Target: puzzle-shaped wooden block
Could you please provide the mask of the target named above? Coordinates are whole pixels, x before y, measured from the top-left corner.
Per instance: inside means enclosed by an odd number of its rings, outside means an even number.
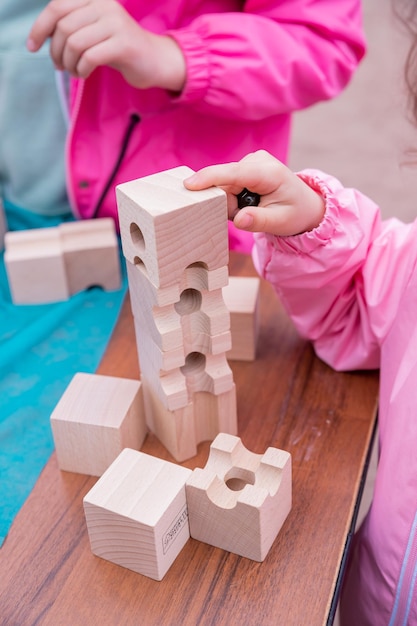
[[[140,449],[146,436],[147,430],[143,402],[142,386],[140,381],[101,375],[77,373],[73,378],[55,408],[50,419],[58,463],[61,470],[99,476],[106,470],[125,447]]]
[[[291,508],[291,457],[288,452],[271,447],[262,455],[254,454],[246,449],[239,438],[221,432],[211,444],[209,459],[204,469],[195,469],[186,484],[186,493],[191,536],[195,539],[257,561],[263,561],[283,524]]]
[[[95,555],[149,577],[158,580],[162,579],[190,537],[185,492],[185,483],[192,471],[186,468],[131,449],[125,449],[117,458],[84,498],[84,508],[91,548]]]

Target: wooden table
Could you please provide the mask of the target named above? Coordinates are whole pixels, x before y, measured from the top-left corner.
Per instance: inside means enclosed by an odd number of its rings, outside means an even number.
[[[231,362],[237,388],[239,431],[243,444],[254,453],[263,454],[270,445],[292,453],[293,473],[293,508],[264,562],[257,563],[191,539],[160,583],[93,556],[90,550],[81,499],[98,479],[59,471],[53,455],[17,518],[0,552],[0,622],[2,626],[201,626],[317,626],[332,622],[341,564],[348,544],[376,420],[378,381],[377,372],[335,373],[316,357],[309,343],[300,339],[268,283],[261,282],[261,329],[256,362]],[[129,303],[126,302],[98,373],[134,378],[139,376]],[[241,255],[231,255],[230,274],[254,275],[251,259]],[[148,434],[143,451],[169,460],[173,460],[154,436]],[[188,467],[204,467],[210,443],[202,443],[197,456],[183,464]]]

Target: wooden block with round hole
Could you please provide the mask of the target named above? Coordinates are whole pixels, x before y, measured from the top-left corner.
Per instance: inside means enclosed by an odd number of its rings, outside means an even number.
[[[184,165],[176,168],[124,183],[116,187],[116,193],[123,252],[128,262],[141,266],[142,270],[156,287],[161,288],[174,283],[179,283],[186,268],[193,267],[203,267],[210,271],[228,265],[227,227],[228,229],[226,194],[218,188],[213,187],[200,191],[190,191],[184,187],[183,180],[194,172]]]
[[[291,457],[288,452],[271,447],[262,455],[252,453],[246,449],[239,438],[225,433],[220,433],[211,444],[209,458],[204,469],[195,469],[186,484],[186,490],[191,536],[195,539],[257,561],[264,561],[291,508]]]

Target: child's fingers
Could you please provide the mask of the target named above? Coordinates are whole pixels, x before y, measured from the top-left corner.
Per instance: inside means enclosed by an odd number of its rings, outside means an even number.
[[[210,166],[203,168],[184,181],[184,185],[190,190],[198,190],[214,186],[222,187],[229,193],[238,194],[245,188],[262,196],[273,192],[287,175],[288,169],[276,159],[264,151],[249,154],[240,161]]]
[[[215,186],[221,187],[230,193],[237,195],[243,188],[241,177],[239,170],[239,163],[233,163],[222,164],[210,166],[203,168],[191,176],[184,180],[184,186],[191,190],[200,190]]]
[[[269,233],[278,236],[285,236],[294,234],[292,221],[290,207],[286,206],[265,206],[251,207],[245,208],[237,212],[234,218],[234,223],[237,228],[251,232],[260,232]]]
[[[58,23],[64,16],[85,5],[86,0],[52,0],[38,16],[32,26],[27,39],[27,47],[31,52],[35,52],[40,49],[47,39],[52,36]]]

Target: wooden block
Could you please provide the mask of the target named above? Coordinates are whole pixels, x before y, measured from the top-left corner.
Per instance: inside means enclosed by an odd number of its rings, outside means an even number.
[[[185,493],[185,483],[191,474],[190,469],[126,448],[117,458],[84,498],[84,509],[92,552],[102,558],[156,580],[162,579],[189,538],[188,516]]]
[[[5,235],[8,229],[7,224],[6,217],[5,215],[3,202],[1,198],[0,199],[0,250],[4,250],[4,243]]]
[[[223,297],[226,307],[230,310],[232,343],[232,348],[227,353],[227,358],[231,360],[253,361],[256,357],[256,350],[259,324],[258,319],[260,280],[258,277],[229,277],[229,284],[223,288]]]
[[[59,228],[65,264],[69,293],[74,294],[94,286],[98,286],[108,291],[118,290],[121,286],[121,274],[118,241],[113,218],[101,218],[60,224]]]
[[[217,395],[229,390],[233,387],[233,375],[224,352],[217,354],[204,354],[200,352],[194,352],[184,355],[184,348],[180,347],[168,352],[161,351],[148,335],[139,327],[134,319],[142,381],[145,377],[150,383],[163,404],[170,410],[178,409],[186,406],[191,400],[192,394],[198,391],[206,391]],[[227,345],[230,345],[230,334],[226,337]]]
[[[43,228],[24,231],[8,231],[5,236],[5,251],[4,258],[12,300],[16,304],[36,304],[69,299],[69,291],[63,254],[58,228]]]
[[[157,289],[137,267],[127,261],[127,270],[132,311],[137,325],[150,337],[163,352],[171,351],[183,345],[185,353],[196,351],[215,354],[229,349],[231,344],[230,323],[230,313],[224,303],[221,286],[227,284],[228,278],[227,266],[211,273],[202,268],[195,268],[187,270],[180,284],[171,285],[162,289]],[[204,288],[208,284],[212,286],[210,290]],[[221,284],[214,288],[213,284]]]
[[[123,252],[128,262],[140,266],[152,283],[159,288],[180,282],[185,268],[197,265],[211,271],[228,265],[227,226],[227,214],[226,193],[215,187],[197,192],[187,190],[183,184],[183,180],[194,172],[190,168],[183,166],[125,183],[116,187],[116,193]]]
[[[154,386],[142,378],[146,416],[148,427],[168,450],[177,462],[182,462],[195,456],[198,451],[198,444],[204,441],[211,441],[221,432],[237,435],[237,419],[236,392],[234,384],[229,390],[217,395],[206,392],[198,392],[192,395],[192,399],[185,407],[170,411],[161,401],[159,397],[154,391]]]
[[[66,300],[72,295],[91,286],[99,286],[106,290],[115,290],[121,287],[121,275],[118,243],[113,220],[109,218],[66,223],[50,228],[8,232],[5,237],[5,262],[13,303],[18,304],[35,304]]]
[[[291,458],[290,453],[271,447],[262,455],[251,453],[243,445],[239,438],[221,432],[211,444],[209,459],[204,469],[195,469],[186,484],[186,491],[191,537],[256,561],[263,561],[283,524],[291,508]]]
[[[142,386],[140,381],[93,374],[77,373],[71,381],[51,415],[51,425],[59,466],[61,470],[97,476],[103,473],[125,447],[140,449],[146,436],[147,431],[143,400]]]

